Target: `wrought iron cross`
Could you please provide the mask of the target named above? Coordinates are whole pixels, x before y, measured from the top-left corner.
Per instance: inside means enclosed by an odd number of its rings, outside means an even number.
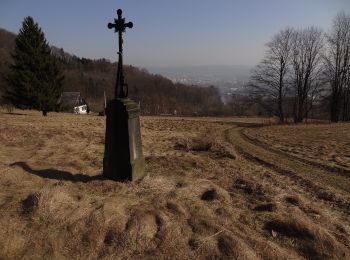
[[[123,10],[119,9],[117,11],[118,19],[114,19],[115,24],[111,23],[108,23],[108,28],[110,29],[114,28],[115,30],[113,31],[118,32],[119,40],[118,62],[117,78],[115,90],[115,98],[124,98],[128,96],[128,85],[124,82],[123,65],[123,44],[122,33],[126,31],[125,30],[126,28],[130,28],[134,27],[132,22],[125,23],[125,18],[122,18],[122,11]],[[118,92],[119,88],[120,90],[118,94]]]

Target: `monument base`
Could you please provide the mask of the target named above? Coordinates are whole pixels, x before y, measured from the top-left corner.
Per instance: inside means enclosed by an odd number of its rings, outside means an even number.
[[[145,176],[144,165],[145,163],[142,151],[141,135],[140,128],[140,122],[139,117],[140,113],[140,109],[138,104],[128,98],[111,100],[107,105],[106,112],[106,124],[105,147],[103,163],[103,176],[109,179],[120,181],[134,181],[142,178]]]

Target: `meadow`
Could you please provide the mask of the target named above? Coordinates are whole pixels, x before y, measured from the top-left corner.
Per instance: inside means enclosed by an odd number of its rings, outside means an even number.
[[[341,259],[350,258],[350,165],[349,156],[350,124],[325,124],[271,125],[272,120],[264,118],[217,118],[141,117],[141,129],[143,148],[148,176],[140,181],[122,183],[104,179],[101,175],[104,145],[105,117],[90,115],[83,116],[60,113],[50,113],[44,118],[39,112],[16,110],[11,114],[0,110],[0,235],[0,259],[32,258],[119,259],[125,258],[162,259],[215,259]]]

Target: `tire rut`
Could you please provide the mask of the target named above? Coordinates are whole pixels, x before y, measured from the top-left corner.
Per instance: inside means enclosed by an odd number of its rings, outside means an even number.
[[[304,163],[289,157],[264,148],[246,140],[240,133],[246,128],[236,127],[237,128],[232,128],[226,131],[226,135],[227,141],[233,144],[238,154],[247,160],[267,168],[279,174],[287,177],[294,181],[307,193],[311,194],[317,198],[335,207],[348,214],[350,211],[350,204],[348,194],[343,194],[348,192],[342,187],[337,187],[337,191],[341,190],[341,197],[326,187],[333,186],[328,183],[322,183],[322,185],[316,184],[318,182],[301,175],[306,175],[311,173],[316,176],[315,171],[319,174],[327,174],[326,172],[320,173],[320,171],[324,171],[315,166]],[[338,175],[332,174],[332,177],[346,179]]]
[[[241,137],[245,139],[245,140],[270,152],[278,154],[282,156],[287,157],[293,160],[296,160],[314,167],[316,167],[324,171],[326,170],[327,171],[340,175],[344,177],[350,178],[350,170],[349,170],[335,166],[331,166],[320,163],[306,159],[298,157],[293,155],[274,148],[270,146],[269,146],[258,139],[250,136],[250,135],[245,132],[246,128],[242,128],[239,132],[240,132]]]

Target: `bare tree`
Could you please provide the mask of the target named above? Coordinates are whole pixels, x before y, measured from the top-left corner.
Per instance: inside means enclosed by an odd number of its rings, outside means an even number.
[[[349,65],[347,69],[347,74],[346,78],[347,78],[344,89],[343,98],[343,115],[342,120],[345,121],[350,121],[350,70]]]
[[[330,106],[330,111],[331,121],[335,122],[339,121],[341,115],[341,111],[343,111],[343,120],[349,120],[349,93],[350,55],[350,16],[345,14],[344,12],[340,12],[335,18],[333,22],[333,26],[331,31],[327,36],[327,43],[328,50],[327,55],[325,58],[325,68],[326,76],[331,87]]]
[[[318,91],[321,85],[320,79],[322,64],[323,36],[322,31],[315,27],[308,27],[308,28],[301,30],[295,32],[293,36],[293,42],[292,65],[293,69],[291,89],[294,96],[294,123],[302,122],[307,116],[313,105],[315,98],[317,97]]]
[[[274,35],[271,41],[267,45],[268,49],[263,60],[257,65],[252,74],[249,86],[254,89],[254,93],[274,100],[277,108],[277,112],[280,122],[284,122],[285,118],[283,107],[283,100],[286,90],[285,92],[286,87],[285,80],[288,70],[288,65],[291,57],[292,41],[293,29],[287,28]]]

